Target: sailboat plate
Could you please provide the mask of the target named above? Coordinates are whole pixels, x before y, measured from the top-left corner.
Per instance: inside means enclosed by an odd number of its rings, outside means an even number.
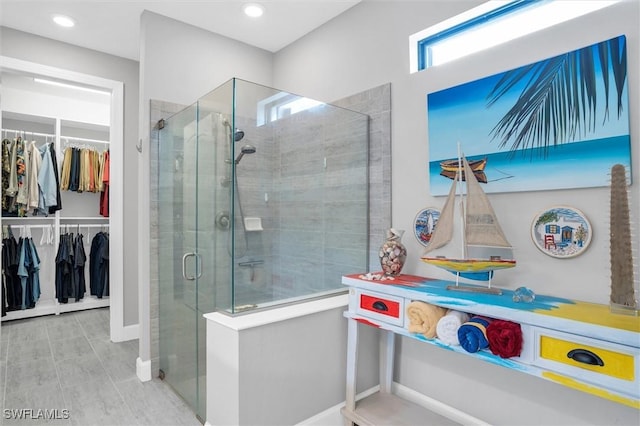
[[[511,268],[516,266],[516,261],[507,259],[497,260],[471,259],[457,259],[438,257],[422,257],[421,260],[425,262],[441,268],[453,273],[466,272],[487,272],[491,271]]]

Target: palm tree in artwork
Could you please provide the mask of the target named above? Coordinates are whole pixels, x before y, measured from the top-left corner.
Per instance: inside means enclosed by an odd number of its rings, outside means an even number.
[[[501,149],[511,143],[510,152],[527,148],[543,148],[545,153],[551,145],[557,145],[581,137],[594,130],[601,118],[603,125],[609,118],[610,73],[612,73],[617,97],[617,113],[619,118],[623,110],[623,91],[627,75],[626,40],[623,35],[612,39],[504,73],[487,97],[489,107],[495,103],[506,93],[515,87],[525,84],[515,103],[491,131],[492,139],[499,139]],[[597,95],[598,75],[596,69],[599,61],[605,106],[603,117],[597,117]]]

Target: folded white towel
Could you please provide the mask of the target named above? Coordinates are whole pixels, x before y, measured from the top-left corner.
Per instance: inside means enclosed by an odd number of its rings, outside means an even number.
[[[446,314],[438,321],[436,328],[437,337],[445,344],[455,346],[460,345],[458,337],[458,331],[459,327],[470,319],[470,315],[460,311],[452,310],[448,310]]]

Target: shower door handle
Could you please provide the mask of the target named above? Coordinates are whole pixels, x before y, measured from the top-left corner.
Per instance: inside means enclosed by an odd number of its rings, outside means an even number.
[[[185,253],[182,258],[182,274],[184,279],[191,281],[193,281],[202,277],[202,264],[200,255],[194,252]],[[187,274],[187,259],[190,257],[194,257],[196,260],[196,276],[191,276]]]

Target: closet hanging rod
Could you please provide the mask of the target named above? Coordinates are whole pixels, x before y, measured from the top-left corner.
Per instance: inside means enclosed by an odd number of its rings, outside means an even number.
[[[99,140],[95,139],[83,138],[79,137],[61,136],[61,139],[63,139],[67,141],[81,141],[85,142],[96,143],[108,144],[111,142],[109,141]]]
[[[73,222],[80,221],[107,221],[110,219],[107,217],[60,217],[60,221],[75,221]]]
[[[107,224],[68,224],[70,225],[64,224],[66,225],[61,225],[61,229],[64,227],[71,227],[90,228],[107,228],[110,226]]]
[[[35,136],[51,137],[55,137],[55,134],[41,133],[22,130],[8,129],[4,129],[3,127],[2,132],[11,132],[16,133],[27,134]]]

